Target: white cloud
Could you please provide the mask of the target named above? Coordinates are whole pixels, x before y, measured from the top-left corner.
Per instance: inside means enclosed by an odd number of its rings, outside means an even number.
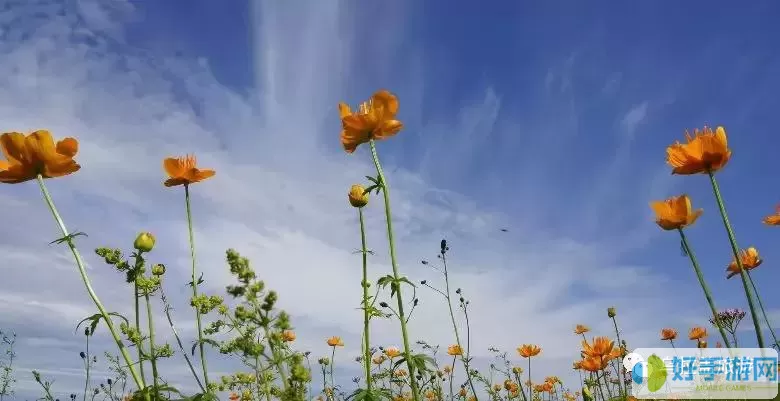
[[[89,251],[101,245],[128,247],[138,230],[154,231],[160,247],[151,256],[169,267],[167,292],[175,306],[178,329],[191,338],[184,325],[192,319],[187,300],[189,261],[182,190],[162,187],[161,159],[169,155],[195,152],[202,165],[217,169],[216,178],[192,187],[199,264],[209,292],[220,293],[230,280],[224,261],[224,250],[233,247],[250,258],[260,277],[280,293],[280,305],[292,313],[301,346],[323,354],[325,336],[344,335],[347,355],[356,355],[359,343],[359,258],[352,253],[359,243],[354,211],[346,203],[346,189],[372,171],[365,149],[350,157],[339,150],[335,103],[344,98],[349,76],[356,73],[352,52],[359,43],[340,23],[345,11],[339,2],[320,2],[303,10],[286,3],[264,2],[257,12],[256,95],[246,97],[218,84],[204,61],[176,60],[163,55],[150,56],[106,39],[101,32],[121,32],[121,20],[99,2],[81,3],[79,10],[40,1],[15,4],[0,13],[4,28],[0,48],[0,117],[4,130],[51,129],[56,136],[76,135],[82,144],[78,159],[84,169],[71,177],[49,181],[49,187],[70,229],[91,234],[77,242],[90,264],[92,282],[109,309],[125,312],[131,296],[121,274],[112,271]],[[443,236],[451,242],[452,287],[463,287],[471,304],[472,349],[480,362],[489,358],[488,345],[511,350],[521,343],[536,342],[546,348],[538,374],[567,374],[579,340],[570,331],[575,323],[587,323],[606,335],[612,330],[604,309],[617,305],[626,338],[637,344],[651,341],[675,296],[652,297],[663,280],[645,267],[629,264],[600,237],[586,243],[546,228],[508,220],[507,214],[481,208],[474,194],[458,194],[439,188],[415,171],[389,164],[400,269],[415,282],[436,276],[418,261],[432,258]],[[77,348],[83,339],[69,330],[92,310],[74,266],[67,266],[48,242],[56,237],[55,228],[33,183],[4,187],[0,199],[0,221],[15,231],[2,231],[2,240],[13,247],[0,264],[0,322],[25,334],[47,339],[22,342],[18,351],[23,367],[45,366],[65,391],[78,391],[78,378],[70,374],[81,365],[74,353],[41,353],[38,348],[69,342]],[[431,291],[419,290],[421,303],[410,326],[413,338],[446,345],[453,341],[445,306]],[[490,88],[482,99],[464,107],[458,125],[447,128],[468,142],[491,131],[501,106],[500,97]],[[375,278],[390,271],[381,202],[375,198],[367,210],[371,276]],[[376,344],[400,344],[396,323],[376,322]],[[172,380],[193,388],[180,358],[166,361]],[[227,372],[235,364],[222,361],[214,352],[214,369]],[[507,224],[529,231],[501,233],[497,229]],[[96,346],[111,349],[103,329]],[[454,162],[442,153],[429,162]],[[420,88],[398,88],[414,95]],[[653,305],[635,302],[639,299],[652,299]],[[618,279],[633,286],[621,289]],[[189,102],[199,102],[197,114]],[[377,35],[400,35],[379,30]]]

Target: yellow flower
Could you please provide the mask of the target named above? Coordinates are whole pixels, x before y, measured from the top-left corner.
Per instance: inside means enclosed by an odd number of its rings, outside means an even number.
[[[740,260],[744,269],[748,271],[752,270],[757,267],[761,265],[763,261],[762,261],[756,248],[750,247],[740,252]],[[726,270],[728,274],[727,275],[727,279],[729,279],[736,275],[740,274],[740,270],[738,264],[737,266],[736,258],[732,258],[732,260]]]
[[[69,137],[55,143],[49,131],[43,130],[38,130],[26,136],[22,133],[12,132],[0,135],[0,146],[6,160],[0,160],[0,183],[15,184],[35,179],[39,175],[46,179],[59,177],[71,174],[79,170],[81,166],[72,159],[78,153],[78,140]]]
[[[380,90],[373,95],[371,99],[359,106],[358,111],[353,113],[349,106],[344,103],[339,103],[339,110],[342,123],[341,142],[346,152],[353,153],[360,144],[367,143],[372,139],[377,140],[385,139],[395,135],[403,128],[403,124],[395,118],[400,104],[395,95],[386,90]]]
[[[387,358],[383,355],[378,355],[372,359],[372,362],[377,365],[381,365],[383,362],[387,360]]]
[[[134,242],[134,248],[142,252],[150,252],[154,248],[155,242],[155,238],[153,234],[147,232],[143,232],[138,234]]]
[[[447,351],[448,355],[453,356],[458,356],[463,355],[463,351],[460,345],[449,345]]]
[[[697,128],[692,135],[686,131],[687,144],[677,142],[667,147],[667,163],[673,167],[673,174],[685,175],[714,173],[724,167],[728,162],[732,153],[728,146],[725,128],[718,126],[714,132],[711,128],[705,127],[700,132]]]
[[[597,372],[605,369],[608,365],[610,359],[598,357],[587,357],[581,361],[580,365],[582,369],[591,372]]]
[[[693,210],[690,199],[687,195],[675,196],[662,201],[656,201],[649,203],[656,216],[656,222],[663,230],[673,230],[683,228],[693,224],[704,211],[700,209]]]
[[[525,358],[529,358],[537,355],[541,352],[541,348],[535,345],[529,344],[525,344],[517,348],[517,351],[520,356]]]
[[[333,336],[329,338],[326,341],[329,346],[334,347],[339,346],[343,347],[345,345],[344,344],[341,338],[337,336]]]
[[[348,194],[348,199],[351,205],[357,208],[361,208],[367,205],[369,199],[368,197],[368,193],[365,193],[365,189],[363,186],[356,184],[357,185],[352,185]]]
[[[166,158],[163,162],[164,169],[169,177],[163,184],[167,187],[171,187],[181,185],[188,185],[203,181],[214,176],[216,171],[209,169],[198,169],[195,156],[190,155],[185,157],[173,158]]]
[[[778,205],[777,207],[776,205],[775,213],[764,218],[763,221],[765,224],[775,226],[780,226],[780,205]]]
[[[395,347],[388,347],[383,350],[385,355],[391,359],[397,357],[401,354],[399,348]]]
[[[587,326],[579,324],[575,326],[574,333],[577,334],[583,334],[590,331],[590,330]]]

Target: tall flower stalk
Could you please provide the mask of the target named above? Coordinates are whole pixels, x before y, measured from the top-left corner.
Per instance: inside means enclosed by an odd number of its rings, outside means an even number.
[[[369,143],[372,158],[377,174],[373,188],[381,189],[383,194],[389,247],[392,269],[391,289],[397,300],[397,313],[401,327],[404,349],[404,356],[408,369],[409,379],[413,400],[418,401],[420,397],[419,387],[417,382],[407,327],[407,318],[405,314],[401,284],[409,281],[400,275],[397,262],[393,231],[389,189],[376,149],[375,140],[382,140],[396,135],[403,127],[403,123],[395,118],[399,108],[399,102],[396,96],[387,90],[378,90],[368,101],[364,102],[354,111],[345,103],[339,103],[339,110],[342,126],[340,137],[341,144],[347,153],[353,153],[359,145]]]
[[[175,158],[166,158],[163,162],[163,167],[169,178],[163,183],[167,187],[183,185],[185,192],[185,202],[191,261],[191,278],[192,296],[191,303],[193,304],[196,314],[196,326],[198,338],[198,345],[204,383],[208,392],[210,390],[207,363],[205,356],[205,345],[203,333],[202,318],[202,314],[199,307],[194,302],[199,299],[198,290],[198,286],[201,281],[197,275],[196,258],[189,186],[194,183],[200,182],[214,176],[216,171],[208,169],[201,169],[197,167],[197,159],[193,156]]]
[[[680,235],[684,252],[689,258],[704,293],[712,314],[712,318],[716,323],[719,319],[719,317],[711,291],[705,280],[697,259],[692,249],[689,244],[684,232],[682,228],[679,228],[678,231]],[[715,323],[714,325],[717,327],[726,347],[731,348],[732,346],[722,324]]]
[[[401,287],[401,277],[398,266],[395,248],[389,187],[378,156],[374,139],[370,140],[370,148],[373,161],[376,169],[378,180],[382,190],[385,209],[386,224],[393,277],[393,282],[391,285],[395,287],[395,295],[397,303],[397,311],[400,324],[404,349],[404,354],[409,374],[409,381],[412,392],[413,400],[419,400],[419,390],[415,372],[415,366],[412,360],[412,355],[407,326],[407,320],[404,309],[403,297]]]
[[[754,304],[754,296],[753,291],[748,282],[748,278],[746,270],[744,269],[740,255],[739,249],[733,229],[731,226],[717,181],[714,175],[714,171],[710,170],[708,174],[718,206],[729,240],[736,263],[739,270],[740,274],[755,330],[759,349],[764,347],[764,340],[760,322],[758,317],[757,310]]]
[[[80,254],[73,241],[74,234],[69,233],[55,205],[53,200],[44,183],[42,175],[39,174],[36,178],[44,198],[63,236],[59,242],[65,242],[71,251],[77,266],[79,273],[89,295],[106,324],[111,335],[117,345],[130,373],[137,387],[141,389],[145,387],[144,383],[135,368],[131,358],[118,333],[108,313],[95,292],[87,275],[84,262]]]
[[[371,365],[370,334],[370,329],[371,307],[370,302],[367,260],[369,251],[367,247],[363,209],[368,203],[368,192],[362,185],[353,185],[348,194],[348,199],[350,203],[358,212],[358,216],[361,240],[362,270],[362,279],[361,284],[362,290],[363,328],[363,337],[362,341],[363,363],[367,391],[371,392],[372,388]]]

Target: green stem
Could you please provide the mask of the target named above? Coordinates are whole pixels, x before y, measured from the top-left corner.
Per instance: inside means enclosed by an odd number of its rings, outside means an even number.
[[[757,340],[759,348],[764,348],[763,334],[760,325],[753,298],[752,290],[748,283],[748,278],[740,257],[740,253],[735,236],[734,232],[729,221],[725,207],[714,173],[710,171],[708,174],[709,175],[712,187],[719,209],[730,243],[737,266],[739,270],[745,292],[756,332]]]
[[[138,285],[136,281],[134,281],[134,296],[135,318],[135,327],[139,334],[141,333],[140,324],[140,297]],[[144,369],[143,350],[143,338],[140,338],[137,347],[138,359],[139,371],[140,377],[144,386],[146,386]],[[136,266],[137,271],[140,267],[140,263],[137,259]]]
[[[383,193],[390,255],[394,279],[393,285],[396,286],[396,296],[400,323],[404,348],[404,353],[409,375],[413,399],[415,401],[420,401],[419,391],[415,375],[415,367],[412,361],[412,357],[402,295],[400,277],[395,251],[395,247],[393,235],[391,206],[390,201],[389,187],[379,160],[374,139],[370,140],[371,155],[381,184]]]
[[[191,258],[192,262],[191,276],[192,278],[192,291],[194,300],[198,295],[198,279],[196,275],[196,262],[193,227],[192,220],[191,206],[189,189],[189,185],[185,184],[184,186],[185,192],[186,214],[187,219]],[[205,358],[205,351],[203,339],[202,322],[201,313],[197,306],[195,307],[196,315],[196,325],[198,333],[199,349],[200,358],[203,372],[203,377],[205,385],[207,391],[209,391],[209,382],[207,366],[207,362]]]
[[[362,264],[362,271],[363,279],[361,284],[363,288],[364,329],[364,366],[366,378],[366,386],[369,393],[372,389],[371,366],[370,337],[370,321],[369,298],[369,288],[367,262],[367,257],[368,251],[365,230],[364,218],[362,208],[358,208],[361,238]]]
[[[85,356],[86,354],[85,362],[86,360],[85,371],[86,376],[85,381],[85,385],[84,390],[83,401],[86,401],[89,388],[90,378],[90,368],[91,368],[89,348],[89,333],[86,337],[86,349]]]
[[[330,362],[330,368],[329,372],[331,385],[331,390],[332,388],[334,392],[335,390],[334,374],[335,350],[336,346],[332,346],[332,354]]]
[[[623,395],[623,374],[621,365],[620,360],[616,359],[617,363],[615,364],[617,368],[618,386],[619,395]],[[618,344],[618,348],[622,355],[622,343],[620,338],[619,331],[615,317],[613,315],[612,319],[614,327],[616,334]],[[626,393],[627,395],[627,390]]]
[[[153,316],[151,304],[149,295],[148,291],[144,291],[145,303],[146,301],[148,327],[149,333],[149,342],[150,346],[149,348],[150,356],[149,356],[151,364],[152,370],[155,400],[158,398],[158,382],[159,374],[158,374],[155,351],[154,333]]]
[[[752,287],[757,301],[758,301],[759,307],[766,323],[772,336],[775,345],[779,345],[774,329],[772,325],[769,320],[764,308],[762,301],[754,280],[752,280],[752,276],[748,270],[747,275],[748,279]]]
[[[711,291],[704,278],[703,274],[695,256],[687,240],[687,238],[682,228],[681,227],[678,231],[680,235],[683,247],[690,259],[709,306],[714,320],[724,342],[727,348],[731,348],[731,345],[723,327],[719,322],[717,311]]]
[[[140,389],[144,387],[143,382],[134,368],[130,357],[118,334],[110,317],[95,292],[87,275],[83,260],[79,252],[75,246],[65,225],[43,181],[43,177],[38,175],[37,180],[46,202],[68,245],[72,253],[78,268],[80,275],[90,297],[95,304],[104,320],[126,363],[132,377],[136,385]]]
[[[457,345],[462,348],[458,329],[452,306],[448,272],[445,253],[443,249],[441,254],[445,280],[445,293],[450,316],[453,327]],[[477,400],[476,391],[474,384],[469,371],[468,354],[465,358],[461,358],[461,362],[463,363],[468,382],[476,400]]]
[[[531,357],[528,357],[528,373],[529,381],[528,379],[529,395],[529,400],[533,400],[533,385],[531,373]]]

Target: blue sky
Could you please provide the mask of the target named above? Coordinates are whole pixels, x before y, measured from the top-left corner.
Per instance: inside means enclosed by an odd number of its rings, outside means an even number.
[[[754,273],[773,320],[780,319],[769,283],[776,281],[777,233],[759,222],[780,200],[775,185],[773,120],[778,83],[772,19],[780,6],[768,0],[733,7],[724,2],[546,2],[457,2],[438,0],[380,3],[338,1],[258,2],[76,0],[66,1],[14,1],[0,15],[0,117],[4,131],[50,128],[56,136],[78,136],[82,172],[49,184],[69,226],[93,235],[80,241],[99,293],[115,311],[128,307],[119,275],[104,269],[89,250],[104,245],[128,247],[137,230],[151,230],[158,236],[159,258],[169,266],[170,297],[177,305],[178,327],[192,323],[184,283],[188,267],[181,192],[163,189],[160,161],[168,155],[195,152],[203,165],[217,169],[217,177],[196,187],[193,199],[207,289],[217,294],[230,282],[222,257],[229,246],[249,255],[269,284],[280,291],[282,305],[292,313],[302,349],[324,353],[323,337],[343,335],[347,354],[358,352],[360,316],[346,314],[359,301],[356,220],[343,198],[349,185],[372,173],[366,148],[347,156],[338,144],[338,101],[356,104],[381,87],[394,91],[400,99],[405,130],[379,147],[393,190],[402,271],[416,281],[437,277],[418,263],[434,256],[441,238],[450,241],[454,281],[471,295],[475,324],[476,359],[486,366],[491,344],[508,350],[531,341],[546,348],[540,372],[566,377],[578,343],[570,327],[583,322],[608,335],[607,306],[618,306],[625,338],[634,346],[656,346],[659,328],[706,324],[706,304],[676,235],[656,228],[647,202],[686,192],[706,213],[688,233],[720,308],[747,307],[737,279],[726,281],[722,272],[732,256],[706,176],[673,177],[664,162],[664,148],[695,127],[725,125],[734,156],[718,177],[740,245],[758,247],[766,263]],[[0,218],[10,230],[0,232],[0,247],[9,261],[0,265],[0,327],[19,331],[20,395],[37,394],[27,372],[34,367],[55,378],[62,394],[80,391],[80,338],[71,334],[75,322],[93,311],[65,251],[46,245],[56,234],[33,184],[0,189]],[[412,324],[416,337],[445,345],[451,340],[442,303],[430,293],[422,293],[418,321]],[[380,206],[369,207],[369,242],[376,252],[371,273],[378,276],[389,269]],[[377,322],[380,344],[398,344],[395,325]],[[175,357],[168,372],[182,387],[193,386]],[[339,374],[347,382],[360,368],[345,363]],[[222,373],[236,367],[224,360],[213,365]]]

